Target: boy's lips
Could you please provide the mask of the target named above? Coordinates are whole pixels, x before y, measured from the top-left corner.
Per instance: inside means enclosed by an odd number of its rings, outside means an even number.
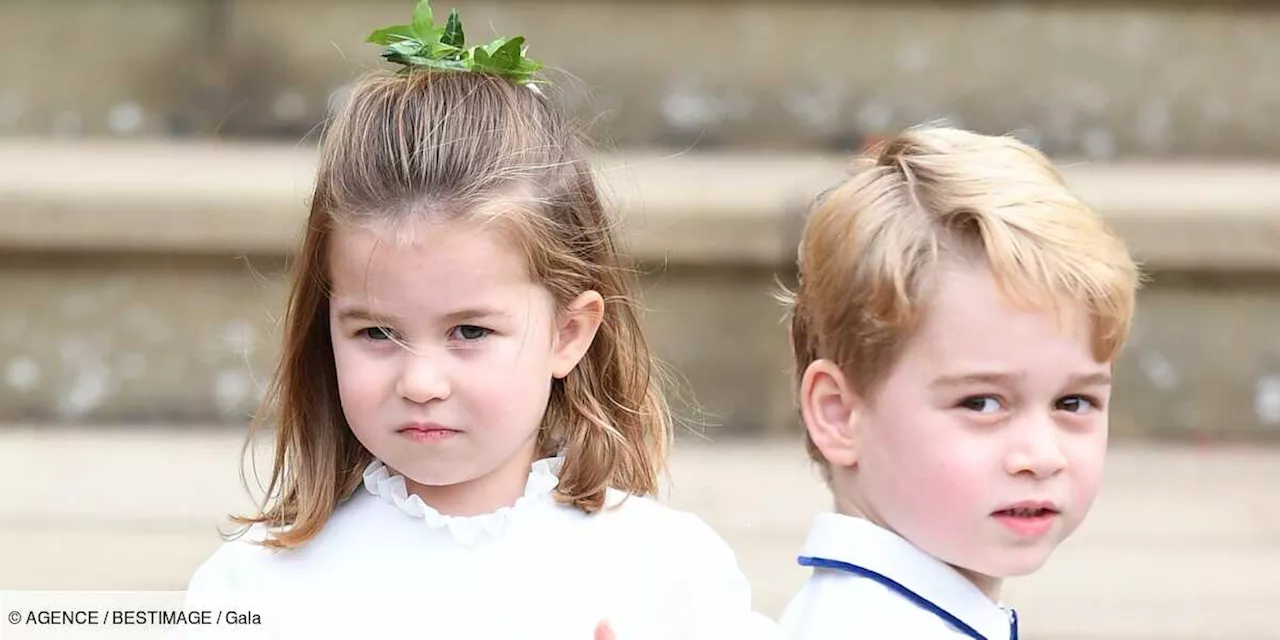
[[[1019,536],[1034,537],[1043,535],[1050,530],[1061,514],[1060,510],[1054,503],[1047,501],[1023,501],[1002,507],[991,514],[995,519]]]

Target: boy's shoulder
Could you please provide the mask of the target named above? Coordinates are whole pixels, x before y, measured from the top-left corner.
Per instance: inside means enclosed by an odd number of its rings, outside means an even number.
[[[935,633],[951,631],[914,604],[875,581],[848,574],[829,572],[819,572],[807,580],[788,604],[779,622],[787,637],[793,640],[821,640],[856,637],[877,638],[910,637],[940,637]]]
[[[841,630],[850,637],[968,638],[957,626],[964,625],[980,631],[985,638],[1007,639],[1010,621],[1007,612],[984,594],[960,572],[891,531],[862,518],[824,512],[815,519],[801,551],[800,562],[814,571],[788,606],[781,622],[792,640],[824,640],[835,637],[831,630]]]

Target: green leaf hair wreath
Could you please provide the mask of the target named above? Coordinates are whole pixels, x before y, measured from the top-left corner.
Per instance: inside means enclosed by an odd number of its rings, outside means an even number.
[[[366,38],[367,42],[385,46],[382,58],[403,66],[402,72],[408,72],[416,68],[478,72],[504,77],[518,84],[531,85],[536,83],[534,75],[543,68],[541,62],[525,56],[526,46],[524,37],[498,38],[486,44],[466,47],[464,29],[456,9],[452,10],[445,24],[440,26],[435,23],[429,0],[419,0],[413,13],[412,22],[406,25],[396,25],[375,30]]]

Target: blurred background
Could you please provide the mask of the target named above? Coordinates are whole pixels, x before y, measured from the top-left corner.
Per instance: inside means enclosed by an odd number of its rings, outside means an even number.
[[[647,327],[658,355],[685,379],[681,413],[698,427],[677,445],[668,500],[703,515],[737,548],[763,611],[775,616],[806,575],[793,562],[812,514],[827,507],[826,493],[805,459],[790,400],[787,334],[774,293],[793,278],[794,247],[808,200],[838,179],[850,154],[903,127],[930,121],[1017,136],[1051,155],[1079,194],[1109,217],[1150,273],[1129,347],[1118,366],[1112,421],[1115,443],[1106,487],[1091,519],[1042,572],[1007,587],[1029,638],[1280,638],[1280,345],[1280,4],[1258,1],[1057,0],[1052,2],[613,0],[459,2],[470,41],[523,33],[533,55],[555,68],[556,96],[569,104],[599,144],[602,185],[624,217],[626,241],[643,265]],[[239,445],[274,365],[287,266],[305,211],[318,127],[357,76],[380,65],[377,47],[362,42],[371,28],[408,21],[413,0],[0,0],[0,589],[182,589],[194,568],[216,548],[223,515],[249,505],[238,475]],[[455,4],[436,2],[439,17]]]

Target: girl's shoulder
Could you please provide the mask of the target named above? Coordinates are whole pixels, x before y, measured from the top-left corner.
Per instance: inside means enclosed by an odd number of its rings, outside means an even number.
[[[358,494],[339,504],[313,538],[297,548],[279,548],[267,544],[276,531],[261,523],[252,525],[226,540],[198,567],[189,584],[191,590],[216,589],[238,590],[260,587],[264,577],[315,577],[303,569],[313,564],[332,565],[335,559],[354,553],[365,555],[380,551],[377,534],[396,528],[399,513],[377,508],[383,506],[368,497]]]
[[[258,568],[270,563],[273,556],[279,552],[262,544],[268,539],[268,529],[262,525],[253,525],[232,539],[224,541],[197,569],[190,580],[187,588],[188,594],[215,597],[220,594],[232,593],[252,585]]]
[[[619,540],[631,540],[638,547],[650,547],[661,550],[664,554],[689,555],[706,559],[717,559],[736,566],[734,553],[727,543],[709,524],[696,514],[673,507],[652,497],[633,495],[611,489],[606,496],[605,508],[590,517],[595,526],[605,530]]]
[[[660,586],[670,599],[674,610],[682,611],[685,638],[727,638],[776,640],[776,624],[768,618],[753,611],[750,583],[739,565],[736,554],[725,539],[707,522],[694,513],[673,507],[653,498],[610,491],[606,499],[606,508],[588,518],[601,533],[595,538],[606,541],[616,560],[620,549],[628,566],[628,581],[649,582],[651,586]],[[594,558],[607,557],[602,552]]]
[[[615,518],[620,523],[639,523],[643,522],[658,523],[679,528],[692,526],[696,528],[702,520],[693,513],[677,508],[653,496],[646,496],[631,494],[615,489],[608,489],[606,495],[603,508],[598,515],[608,518]]]

